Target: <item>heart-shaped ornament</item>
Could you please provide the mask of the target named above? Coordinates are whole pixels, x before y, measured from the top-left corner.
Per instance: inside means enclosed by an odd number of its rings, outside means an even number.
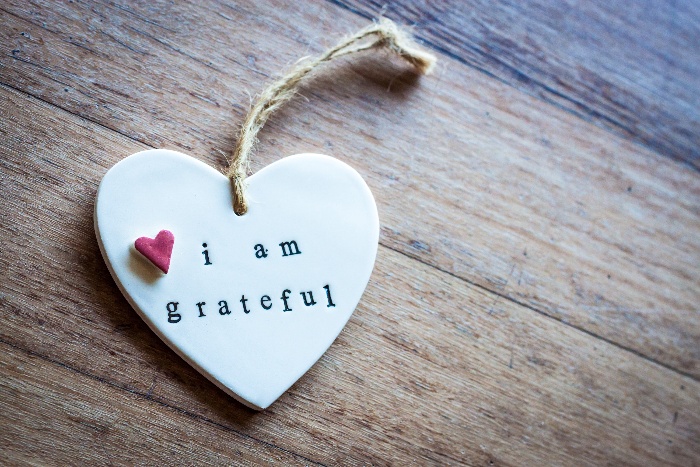
[[[237,217],[232,210],[230,180],[209,166],[183,154],[167,150],[147,150],[124,159],[107,172],[99,187],[95,209],[95,227],[102,254],[116,283],[136,311],[171,348],[214,383],[241,402],[254,409],[264,409],[277,399],[320,358],[344,327],[364,292],[374,265],[378,243],[379,226],[376,205],[369,189],[356,170],[331,157],[312,154],[289,156],[270,165],[248,178],[248,213]]]
[[[135,249],[162,271],[165,275],[168,272],[174,244],[174,235],[169,230],[163,230],[158,233],[154,239],[147,237],[140,237],[134,242]]]

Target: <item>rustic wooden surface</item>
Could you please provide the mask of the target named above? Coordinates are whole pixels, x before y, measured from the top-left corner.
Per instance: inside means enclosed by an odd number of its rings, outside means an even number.
[[[405,0],[385,7],[387,16],[417,25],[417,34],[441,59],[434,77],[417,79],[401,62],[372,54],[330,66],[303,88],[302,95],[274,117],[263,132],[252,170],[296,152],[326,152],[356,167],[377,198],[382,229],[377,264],[366,293],[345,330],[323,358],[270,409],[256,414],[234,401],[181,360],[150,331],[122,297],[102,261],[92,227],[93,202],[98,181],[110,166],[140,148],[173,147],[221,169],[252,95],[273,76],[302,55],[319,52],[340,34],[358,29],[384,8],[369,1],[330,1],[291,6],[283,2],[98,2],[9,1],[0,5],[0,399],[0,463],[5,464],[233,464],[700,465],[700,49],[700,10],[696,4],[581,2],[470,2],[429,6]]]

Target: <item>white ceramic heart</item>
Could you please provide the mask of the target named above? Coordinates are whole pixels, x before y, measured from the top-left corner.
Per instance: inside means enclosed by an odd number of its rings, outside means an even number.
[[[346,324],[362,295],[371,274],[377,251],[379,227],[376,205],[369,189],[356,170],[331,157],[312,154],[291,155],[262,169],[248,179],[249,213],[240,217],[233,214],[229,179],[209,166],[183,154],[167,150],[147,150],[124,159],[107,172],[99,187],[95,208],[95,228],[102,254],[116,283],[136,311],[171,348],[213,382],[241,402],[254,409],[264,409],[277,399],[321,357]],[[133,249],[134,240],[143,236],[154,237],[162,228],[173,232],[175,240],[168,274],[163,274]],[[300,253],[295,254],[294,241]]]

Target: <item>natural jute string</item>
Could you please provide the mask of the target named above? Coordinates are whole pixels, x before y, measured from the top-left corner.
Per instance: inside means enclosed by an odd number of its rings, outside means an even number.
[[[242,128],[226,175],[231,181],[234,211],[238,215],[246,214],[248,208],[245,191],[245,182],[247,175],[250,154],[257,140],[257,135],[272,113],[293,97],[301,81],[321,64],[346,55],[372,49],[386,48],[395,53],[412,65],[422,74],[430,74],[436,61],[436,56],[419,49],[409,34],[402,30],[393,21],[384,18],[345,39],[316,58],[302,60],[290,71],[267,87],[260,95],[248,114]]]

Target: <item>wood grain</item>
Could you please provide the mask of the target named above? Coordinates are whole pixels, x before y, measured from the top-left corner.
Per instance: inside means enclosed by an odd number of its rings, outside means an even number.
[[[164,405],[146,397],[117,388],[104,381],[72,370],[64,365],[21,351],[4,343],[0,343],[0,367],[3,377],[0,381],[0,396],[3,402],[0,417],[3,429],[0,433],[0,458],[4,465],[32,464],[47,465],[74,465],[79,460],[82,465],[151,465],[155,463],[172,464],[175,458],[189,464],[282,465],[314,465],[311,461],[183,411]],[[33,408],[28,415],[27,407]]]
[[[418,80],[399,62],[373,56],[339,64],[320,74],[265,128],[253,166],[255,170],[287,154],[315,151],[331,154],[359,169],[378,200],[382,233],[377,265],[365,295],[345,330],[319,363],[266,412],[253,413],[225,395],[170,351],[142,322],[120,294],[101,259],[91,224],[96,185],[109,167],[130,153],[149,147],[173,147],[220,168],[250,98],[270,76],[305,53],[319,52],[338,31],[353,31],[365,23],[359,16],[330,2],[291,7],[282,3],[232,4],[210,0],[194,5],[161,2],[91,3],[6,2],[0,8],[0,362],[0,463],[66,465],[79,458],[93,464],[216,463],[445,465],[695,465],[700,463],[700,269],[700,182],[695,169],[666,157],[669,153],[631,133],[619,137],[521,87],[474,68],[442,42],[441,66],[434,77]],[[605,100],[594,80],[568,80],[569,91],[592,109]],[[682,139],[639,112],[639,125],[684,145]],[[660,96],[674,95],[677,103],[694,102],[672,86],[663,89],[650,77]],[[648,103],[643,89],[631,84],[626,89]],[[615,43],[638,47],[636,36]],[[533,35],[545,27],[526,20]],[[672,68],[672,80],[686,80],[683,73]],[[592,66],[579,55],[579,66]]]
[[[433,47],[514,87],[623,136],[630,138],[695,168],[700,168],[700,73],[700,7],[697,2],[661,3],[652,1],[612,2],[602,0],[565,2],[548,0],[511,1],[457,0],[434,2],[403,0],[387,3],[370,0],[333,0],[338,4],[370,19],[382,14],[403,23],[415,25],[420,38]]]
[[[331,68],[302,91],[309,101],[297,100],[279,114],[266,128],[252,168],[260,168],[285,154],[314,151],[333,154],[351,164],[365,176],[379,201],[383,244],[552,317],[696,378],[700,375],[700,327],[698,273],[700,261],[700,181],[696,172],[596,127],[445,57],[435,78],[417,81],[401,64],[371,57]],[[364,21],[329,4],[312,4],[302,10],[272,3],[241,6],[205,2],[198,6],[161,4],[66,4],[43,8],[41,3],[6,4],[0,81],[153,147],[176,147],[221,167],[231,147],[235,127],[243,118],[249,98],[268,77],[298,58],[300,49],[310,52],[322,49],[321,37],[339,30],[356,30]]]
[[[80,434],[67,428],[71,416],[110,430],[93,458],[97,463],[117,453],[122,430],[147,430],[154,440],[164,435],[166,447],[184,435],[193,459],[233,455],[236,448],[249,455],[275,456],[277,451],[239,439],[263,440],[284,453],[324,464],[408,463],[529,465],[544,461],[549,464],[686,465],[695,461],[700,448],[700,383],[563,324],[385,247],[380,248],[376,269],[363,300],[345,330],[323,359],[269,410],[255,414],[232,400],[171,352],[126,303],[101,260],[92,229],[92,204],[100,176],[125,153],[144,147],[130,139],[4,87],[0,109],[11,118],[0,123],[3,136],[0,148],[4,202],[0,216],[4,249],[0,259],[3,309],[1,342],[13,348],[2,354],[8,370],[3,391],[21,396],[16,404],[41,398],[51,407],[52,435],[67,445]],[[34,427],[43,410],[22,411],[30,418],[2,440],[8,458],[47,459],[41,451],[26,451],[11,435]],[[174,414],[188,415],[186,432],[164,433],[172,423],[179,424]],[[211,425],[225,430],[213,449],[209,441]],[[114,422],[89,422],[102,407],[112,407],[105,416]],[[14,424],[14,406],[3,406],[3,423]],[[78,386],[88,397],[82,410],[75,401]],[[59,453],[65,458],[92,445],[85,444]],[[127,417],[133,428],[118,424]]]

